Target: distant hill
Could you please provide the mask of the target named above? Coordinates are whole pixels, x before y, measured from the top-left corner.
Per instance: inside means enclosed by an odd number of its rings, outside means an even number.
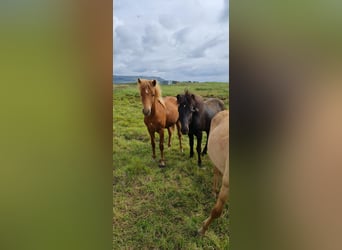
[[[158,82],[162,83],[167,82],[166,80],[160,77],[150,76],[131,76],[117,75],[113,75],[113,85],[114,83],[116,84],[133,83],[137,81],[138,78],[149,79],[154,79],[158,80]]]

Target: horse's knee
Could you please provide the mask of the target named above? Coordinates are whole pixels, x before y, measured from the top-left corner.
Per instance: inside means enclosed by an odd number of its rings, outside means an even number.
[[[222,213],[224,205],[228,198],[228,188],[224,186],[223,186],[220,191],[218,197],[217,201],[214,207],[211,212],[211,217],[216,218],[218,218]]]
[[[221,202],[219,203],[217,203],[214,207],[211,212],[211,216],[214,220],[215,219],[221,216],[223,209],[223,205],[225,205]]]

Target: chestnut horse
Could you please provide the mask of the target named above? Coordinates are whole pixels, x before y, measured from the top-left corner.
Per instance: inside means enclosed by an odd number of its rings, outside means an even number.
[[[164,141],[164,128],[167,128],[168,132],[168,147],[172,146],[171,145],[172,128],[176,125],[177,129],[181,152],[182,150],[180,126],[178,111],[177,98],[169,96],[163,98],[161,94],[161,90],[159,85],[156,80],[150,80],[142,79],[138,78],[138,84],[141,98],[143,106],[144,122],[147,128],[150,135],[152,150],[152,158],[155,159],[156,158],[155,151],[155,132],[159,133],[160,140],[159,142],[159,146],[161,154],[161,158],[159,162],[159,167],[165,167],[165,162],[163,149],[164,149],[163,143]]]
[[[208,154],[211,160],[214,164],[214,172],[213,191],[216,192],[218,184],[218,178],[222,175],[222,183],[220,191],[218,195],[217,201],[211,212],[210,216],[204,221],[202,226],[199,231],[200,235],[204,235],[210,224],[213,220],[217,218],[221,215],[224,205],[228,198],[229,186],[229,111],[225,110],[216,114],[213,118],[211,122],[210,132],[209,136],[208,145]]]

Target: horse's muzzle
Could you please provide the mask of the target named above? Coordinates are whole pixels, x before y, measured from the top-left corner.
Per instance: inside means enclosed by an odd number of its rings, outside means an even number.
[[[149,116],[151,113],[151,109],[142,109],[142,111],[145,116]]]
[[[189,130],[188,128],[182,128],[181,131],[183,135],[184,135],[188,134]]]

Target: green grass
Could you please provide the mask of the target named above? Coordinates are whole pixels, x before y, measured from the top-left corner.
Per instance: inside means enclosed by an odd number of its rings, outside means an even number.
[[[172,137],[172,145],[170,150],[167,146],[167,131],[164,143],[164,149],[166,161],[166,166],[163,170],[158,167],[158,161],[161,157],[158,145],[160,135],[156,134],[156,147],[157,161],[152,161],[152,151],[149,136],[143,120],[142,106],[136,84],[128,84],[126,85],[114,85],[113,98],[113,197],[113,249],[228,249],[229,243],[228,216],[228,205],[226,205],[222,216],[211,224],[205,236],[201,237],[197,235],[197,231],[205,218],[207,218],[216,200],[211,194],[213,173],[212,165],[207,155],[202,158],[203,168],[199,169],[197,165],[197,153],[194,158],[189,159],[189,144],[187,136],[183,136],[182,142],[184,149],[184,153],[180,153],[176,129]],[[192,83],[190,84],[180,84],[169,86],[161,85],[163,96],[169,95],[174,96],[183,93],[185,88],[204,97],[217,97],[223,100],[228,108],[228,83]],[[202,143],[202,150],[206,139],[204,132]]]

